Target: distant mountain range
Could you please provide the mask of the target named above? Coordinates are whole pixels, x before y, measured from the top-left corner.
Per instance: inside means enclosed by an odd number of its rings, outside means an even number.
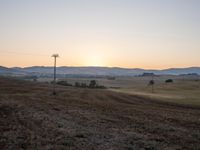
[[[192,73],[199,74],[200,76],[200,67],[180,68],[174,68],[162,70],[149,70],[137,68],[133,68],[133,69],[113,67],[114,68],[108,67],[70,67],[64,66],[62,67],[57,67],[57,74],[68,75],[78,75],[97,76],[132,76],[141,75],[144,73],[153,73],[157,75],[171,75],[190,74],[194,74]],[[35,66],[31,67],[27,67],[23,68],[17,67],[9,68],[0,66],[0,74],[4,74],[19,75],[52,75],[53,73],[53,67]]]

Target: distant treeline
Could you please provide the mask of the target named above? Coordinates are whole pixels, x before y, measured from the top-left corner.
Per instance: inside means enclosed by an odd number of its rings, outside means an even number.
[[[105,75],[106,76],[102,75],[97,75],[81,74],[57,74],[57,76],[56,74],[57,78],[89,78],[93,79],[97,78],[101,79],[102,78],[110,80],[115,80],[116,77],[115,76],[111,76]],[[30,75],[26,75],[29,76],[37,76],[39,78],[53,78],[54,74],[41,74],[33,73]]]
[[[72,86],[80,88],[84,88],[99,89],[106,89],[106,87],[101,85],[98,85],[96,81],[97,80],[91,80],[89,84],[85,83],[77,82],[76,81],[74,85],[69,83],[66,81],[60,80],[62,81],[57,81],[57,84],[65,86]]]

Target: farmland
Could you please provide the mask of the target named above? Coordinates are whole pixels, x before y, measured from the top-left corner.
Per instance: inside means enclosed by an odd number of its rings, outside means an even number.
[[[134,95],[128,93],[118,92],[102,89],[87,89],[61,86],[57,85],[57,95],[52,95],[52,87],[50,84],[33,82],[4,78],[0,78],[0,149],[90,149],[120,149],[128,150],[133,149],[191,149],[198,150],[200,147],[199,143],[200,139],[200,109],[197,107],[181,105],[162,101],[154,100],[154,97],[149,98],[144,96]]]
[[[163,101],[175,103],[186,105],[200,106],[200,77],[180,76],[158,76],[154,77],[154,79],[155,83],[154,87],[154,91],[152,94],[152,87],[147,85],[152,78],[153,77],[118,77],[114,80],[110,80],[106,78],[96,78],[92,79],[95,80],[99,83],[97,84],[103,85],[112,91],[126,93],[141,96],[148,98],[151,98],[156,99],[160,101]],[[88,84],[91,79],[89,78],[67,78],[63,80],[65,80],[71,84],[74,84],[75,82],[86,83]],[[166,83],[164,82],[168,79],[172,79],[174,83]]]

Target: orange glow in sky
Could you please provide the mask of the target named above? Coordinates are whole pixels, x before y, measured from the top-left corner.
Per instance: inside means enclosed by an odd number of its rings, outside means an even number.
[[[54,53],[59,53],[60,57],[58,60],[58,66],[99,66],[154,69],[160,69],[176,67],[200,66],[200,28],[200,1],[194,0],[185,1],[175,0],[169,0],[165,1],[161,0],[109,0],[90,0],[86,1],[78,0],[56,0],[31,0],[33,1],[22,0],[16,1],[12,0],[10,1],[0,1],[0,52],[1,56],[0,65],[10,67],[19,66],[23,67],[28,66],[52,66],[53,62],[51,55]]]

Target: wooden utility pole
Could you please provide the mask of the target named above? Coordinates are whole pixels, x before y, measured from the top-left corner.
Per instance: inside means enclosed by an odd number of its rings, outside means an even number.
[[[154,81],[154,75],[152,75],[152,93],[154,93],[154,86],[155,82]]]
[[[56,88],[55,90],[56,86],[56,60],[58,56],[59,58],[59,55],[57,54],[53,54],[52,57],[54,57],[54,74],[53,87],[53,95],[56,95]]]

